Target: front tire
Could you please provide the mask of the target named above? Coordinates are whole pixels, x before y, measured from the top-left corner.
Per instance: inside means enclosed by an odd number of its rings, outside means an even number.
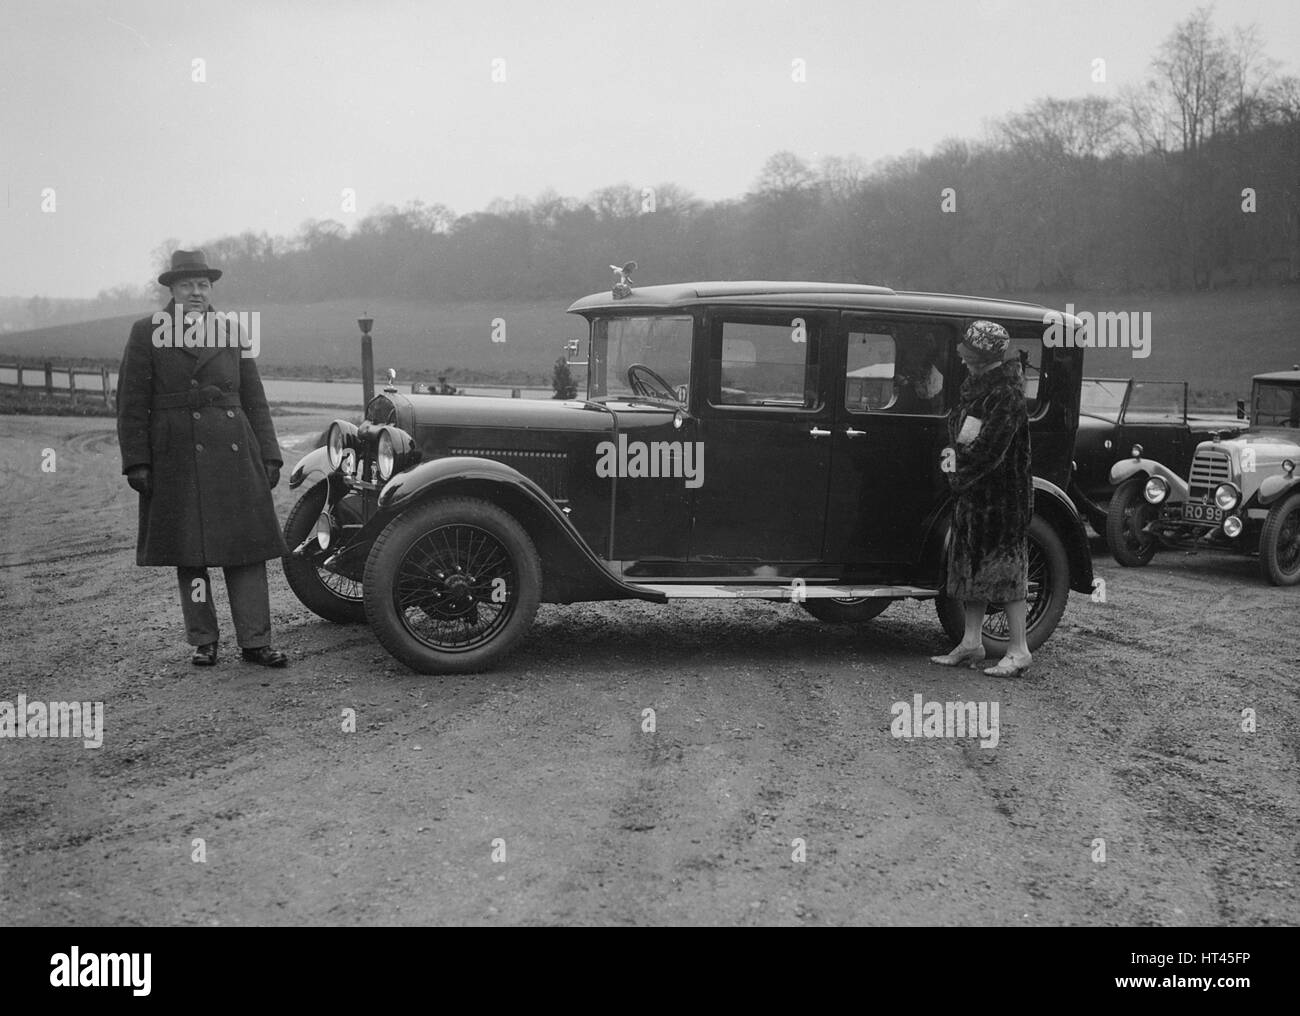
[[[804,600],[800,604],[806,611],[819,620],[828,623],[860,623],[870,621],[884,611],[893,601],[887,598],[877,597],[861,597],[859,598],[816,598]]]
[[[1069,561],[1065,546],[1053,527],[1039,515],[1034,515],[1028,528],[1028,588],[1026,598],[1026,641],[1031,653],[1046,642],[1063,616],[1070,589]],[[982,640],[987,656],[994,657],[1004,656],[1010,644],[1009,623],[1004,610],[990,603],[983,623]],[[945,633],[954,644],[964,637],[964,605],[942,593],[936,600],[936,611]]]
[[[286,556],[281,561],[288,585],[301,602],[320,617],[336,623],[358,623],[365,620],[365,610],[360,583],[319,567],[312,561]],[[309,536],[325,506],[328,492],[328,481],[320,481],[305,492],[290,512],[284,525],[283,537],[291,552]]]
[[[1260,538],[1260,564],[1263,575],[1271,584],[1282,586],[1300,584],[1300,492],[1292,494],[1271,509],[1263,525]]]
[[[417,672],[431,674],[476,672],[490,667],[511,649],[532,623],[541,597],[541,564],[533,542],[515,518],[498,506],[477,498],[448,498],[414,507],[388,525],[376,540],[367,558],[363,580],[365,615],[378,640],[395,657]]]
[[[1143,528],[1158,515],[1158,508],[1145,500],[1143,493],[1146,481],[1141,477],[1133,477],[1120,484],[1111,500],[1106,522],[1106,540],[1113,557],[1124,567],[1142,567],[1150,562],[1157,550],[1157,539],[1142,532]]]

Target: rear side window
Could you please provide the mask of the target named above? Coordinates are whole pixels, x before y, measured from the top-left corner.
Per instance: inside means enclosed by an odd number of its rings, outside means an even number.
[[[709,401],[716,406],[739,406],[813,410],[819,408],[818,359],[821,336],[818,321],[793,314],[770,320],[715,320],[710,348],[710,380]]]
[[[843,387],[846,410],[857,413],[883,412],[910,415],[942,415],[946,412],[951,371],[951,348],[955,338],[955,328],[940,322],[891,321],[873,319],[851,321],[847,330],[847,352]]]

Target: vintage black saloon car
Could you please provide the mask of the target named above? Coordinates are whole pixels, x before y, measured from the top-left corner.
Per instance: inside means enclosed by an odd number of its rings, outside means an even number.
[[[1114,465],[1110,477],[1117,486],[1107,514],[1107,542],[1118,563],[1129,567],[1147,565],[1158,548],[1211,549],[1258,555],[1262,576],[1275,586],[1300,584],[1300,477],[1295,470],[1300,457],[1300,368],[1254,376],[1250,404],[1250,428],[1227,435],[1216,433],[1196,446],[1188,471],[1180,472],[1148,454],[1142,444],[1134,444],[1130,456]]]
[[[900,598],[934,599],[949,640],[962,635],[961,607],[942,595],[951,500],[945,475],[946,415],[964,375],[955,344],[969,322],[982,317],[1005,325],[1028,372],[1036,498],[1030,537],[1029,645],[1036,649],[1058,624],[1071,589],[1092,590],[1091,562],[1079,516],[1067,495],[1084,351],[1045,347],[1043,307],[1003,301],[902,292],[864,285],[728,282],[633,287],[622,279],[612,292],[585,297],[568,308],[588,322],[585,397],[565,402],[401,394],[391,385],[369,403],[363,424],[332,423],[327,444],[296,464],[289,483],[306,489],[286,523],[288,581],[308,608],[335,622],[366,619],[385,648],[415,670],[434,674],[488,667],[521,638],[542,601],[743,597],[791,601],[825,622],[866,621]],[[1007,646],[1006,615],[992,607],[985,623],[986,643],[995,655]]]
[[[1115,489],[1109,475],[1115,463],[1129,456],[1131,447],[1141,443],[1147,456],[1161,462],[1180,475],[1185,475],[1191,464],[1194,448],[1215,433],[1229,437],[1247,428],[1246,420],[1210,414],[1188,414],[1188,382],[1084,377],[1081,391],[1079,424],[1075,441],[1075,470],[1068,491],[1080,513],[1099,535],[1105,536],[1107,511]]]

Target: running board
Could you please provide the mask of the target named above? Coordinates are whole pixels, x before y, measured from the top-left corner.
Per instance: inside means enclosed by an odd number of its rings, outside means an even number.
[[[936,597],[939,593],[935,589],[909,586],[841,585],[808,585],[799,580],[780,584],[697,584],[675,583],[632,583],[643,589],[661,594],[669,598],[751,598],[800,601],[810,599],[853,598],[912,598],[923,599]]]

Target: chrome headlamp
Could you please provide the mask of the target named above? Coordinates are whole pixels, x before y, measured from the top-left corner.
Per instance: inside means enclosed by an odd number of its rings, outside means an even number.
[[[347,449],[355,449],[357,444],[357,427],[348,421],[336,420],[328,428],[326,445],[328,459],[331,470],[337,471],[343,463],[344,453]]]
[[[378,476],[381,482],[386,482],[395,474],[407,468],[419,460],[419,452],[410,436],[400,428],[385,426],[380,429],[377,442],[376,457]]]
[[[1214,490],[1214,502],[1216,506],[1224,511],[1230,511],[1239,505],[1241,496],[1239,489],[1233,483],[1222,483]]]
[[[1144,486],[1143,495],[1146,501],[1154,505],[1160,504],[1168,497],[1170,490],[1169,483],[1161,476],[1150,476]]]

